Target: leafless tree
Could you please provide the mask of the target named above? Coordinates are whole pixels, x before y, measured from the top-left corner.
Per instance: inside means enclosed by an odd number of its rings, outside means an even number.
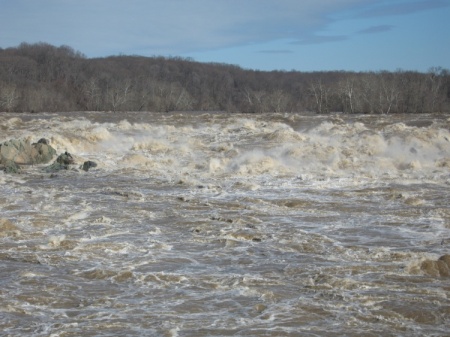
[[[117,111],[128,102],[131,91],[132,86],[131,84],[131,80],[127,80],[122,83],[115,83],[108,86],[107,93],[107,98],[113,112]]]
[[[20,96],[17,89],[15,85],[10,85],[6,86],[0,87],[0,108],[5,111],[7,112],[14,111],[14,110],[18,103],[20,98]]]
[[[100,109],[101,95],[100,87],[99,86],[97,82],[98,82],[95,78],[91,78],[84,84],[84,88],[83,92],[87,102],[86,105],[87,105],[87,109],[90,110],[96,111]]]
[[[195,62],[190,59],[175,57],[170,58],[160,57],[118,56],[90,59],[66,46],[56,47],[45,43],[31,44],[24,43],[14,48],[0,49],[0,109],[11,111],[31,111],[110,110],[114,111],[135,110],[167,111],[174,110],[217,110],[251,112],[274,112],[312,110],[321,113],[340,111],[351,113],[391,113],[450,112],[450,72],[437,66],[424,73],[412,71],[378,72],[329,72],[267,71],[247,70],[233,65]]]
[[[329,103],[330,88],[325,85],[324,84],[321,79],[317,79],[310,83],[309,88],[314,100],[314,109],[317,113],[321,113],[320,114],[329,112],[329,107],[328,103]]]

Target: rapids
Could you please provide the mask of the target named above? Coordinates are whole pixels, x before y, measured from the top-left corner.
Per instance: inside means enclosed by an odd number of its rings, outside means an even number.
[[[450,277],[429,272],[421,266],[450,252],[450,117],[443,115],[348,116],[342,115],[183,113],[72,113],[52,114],[0,114],[0,143],[13,138],[48,139],[58,153],[70,152],[79,164],[71,169],[50,174],[40,165],[25,167],[22,175],[0,173],[0,331],[2,336],[374,336],[442,336],[450,333]],[[87,159],[99,165],[86,172],[78,168]]]

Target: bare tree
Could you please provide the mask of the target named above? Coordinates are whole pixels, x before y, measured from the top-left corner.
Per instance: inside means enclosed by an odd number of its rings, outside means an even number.
[[[397,103],[400,95],[400,90],[397,84],[396,78],[395,74],[390,73],[386,72],[382,72],[378,77],[378,95],[379,99],[378,104],[378,111],[382,114],[387,114],[391,113],[393,109],[395,109]]]
[[[126,80],[125,82],[112,85],[108,87],[107,92],[107,98],[113,112],[117,111],[125,105],[128,101],[131,91],[132,86],[131,84],[131,80]]]
[[[86,103],[88,111],[89,110],[91,110],[96,111],[100,109],[101,95],[100,86],[99,88],[98,81],[94,78],[90,78],[84,85],[84,94],[86,98],[87,103]]]
[[[321,79],[317,79],[319,80],[315,80],[310,83],[309,88],[311,94],[314,100],[314,110],[318,113],[326,113],[330,111],[329,108],[329,100],[330,88],[324,85]]]
[[[442,89],[444,81],[445,71],[442,67],[431,67],[428,72],[429,96],[429,108],[430,112],[435,112],[442,109],[441,105],[442,105],[445,96],[442,93]]]
[[[15,85],[10,85],[0,88],[0,106],[2,110],[9,112],[14,110],[18,103],[20,98],[18,91]]]
[[[286,112],[288,109],[288,102],[289,104],[288,96],[283,90],[279,89],[271,93],[268,98],[269,111],[280,112]]]
[[[341,98],[344,112],[348,112],[352,114],[356,112],[357,103],[356,100],[356,79],[353,77],[347,77],[340,82],[338,86],[339,93]]]
[[[112,110],[137,110],[150,109],[156,111],[183,110],[219,110],[248,112],[291,111],[313,110],[319,113],[338,111],[353,113],[376,113],[381,114],[401,112],[450,112],[450,75],[448,71],[438,67],[424,73],[411,71],[354,73],[348,72],[326,72],[270,71],[246,70],[236,66],[216,63],[199,63],[189,59],[176,58],[127,56],[114,56],[103,58],[88,59],[66,46],[56,47],[44,43],[30,44],[25,43],[15,48],[0,49],[0,109],[12,111],[31,111]]]

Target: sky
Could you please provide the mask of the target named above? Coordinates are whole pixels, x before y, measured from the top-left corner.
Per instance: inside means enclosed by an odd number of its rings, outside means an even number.
[[[0,0],[0,48],[16,47],[23,42],[30,43],[45,42],[56,46],[67,45],[91,58],[115,55],[165,56],[191,58],[200,62],[213,62],[237,65],[243,68],[268,71],[275,70],[319,71],[338,70],[350,71],[411,70],[425,72],[432,67],[450,68],[450,0],[173,0]]]

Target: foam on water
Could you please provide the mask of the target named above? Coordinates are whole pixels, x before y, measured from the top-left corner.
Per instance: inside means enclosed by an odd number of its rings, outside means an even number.
[[[147,123],[132,123],[122,119],[118,124],[91,122],[86,119],[66,121],[59,126],[56,118],[40,121],[40,130],[52,129],[50,140],[58,152],[67,151],[84,157],[104,155],[108,157],[105,161],[114,166],[118,161],[111,160],[114,155],[119,159],[123,157],[135,159],[128,162],[133,166],[138,160],[145,166],[148,161],[161,163],[160,168],[172,167],[174,171],[182,169],[187,162],[192,165],[195,161],[194,169],[207,169],[200,173],[249,175],[253,176],[267,173],[300,175],[319,173],[327,175],[347,176],[353,174],[376,176],[387,174],[397,176],[406,173],[428,173],[432,170],[438,171],[442,168],[446,168],[450,157],[449,144],[450,134],[448,130],[435,123],[427,127],[417,127],[407,126],[403,123],[388,124],[380,128],[370,129],[362,122],[346,123],[342,120],[325,121],[307,131],[296,131],[290,126],[284,123],[263,121],[234,117],[230,123],[218,128],[210,126],[193,128],[189,126],[161,125],[154,126]],[[20,123],[16,117],[6,121],[6,125]],[[251,149],[247,148],[246,137],[253,137]],[[24,126],[23,136],[30,137],[29,130]],[[210,143],[211,129],[214,129],[214,141]],[[21,126],[33,123],[20,121]],[[47,131],[38,136],[46,136]],[[243,144],[236,148],[235,143]]]
[[[448,278],[428,274],[422,265],[447,253],[450,240],[449,186],[450,182],[450,119],[439,116],[308,116],[284,114],[258,115],[220,114],[76,113],[56,115],[0,115],[1,141],[28,136],[33,141],[46,136],[58,152],[69,151],[76,159],[78,165],[52,175],[43,171],[43,165],[25,167],[22,175],[0,174],[1,233],[0,264],[2,268],[0,302],[1,329],[8,335],[52,336],[63,335],[196,336],[363,335],[444,335],[448,329]],[[83,160],[94,160],[100,165],[86,172],[78,169]]]

